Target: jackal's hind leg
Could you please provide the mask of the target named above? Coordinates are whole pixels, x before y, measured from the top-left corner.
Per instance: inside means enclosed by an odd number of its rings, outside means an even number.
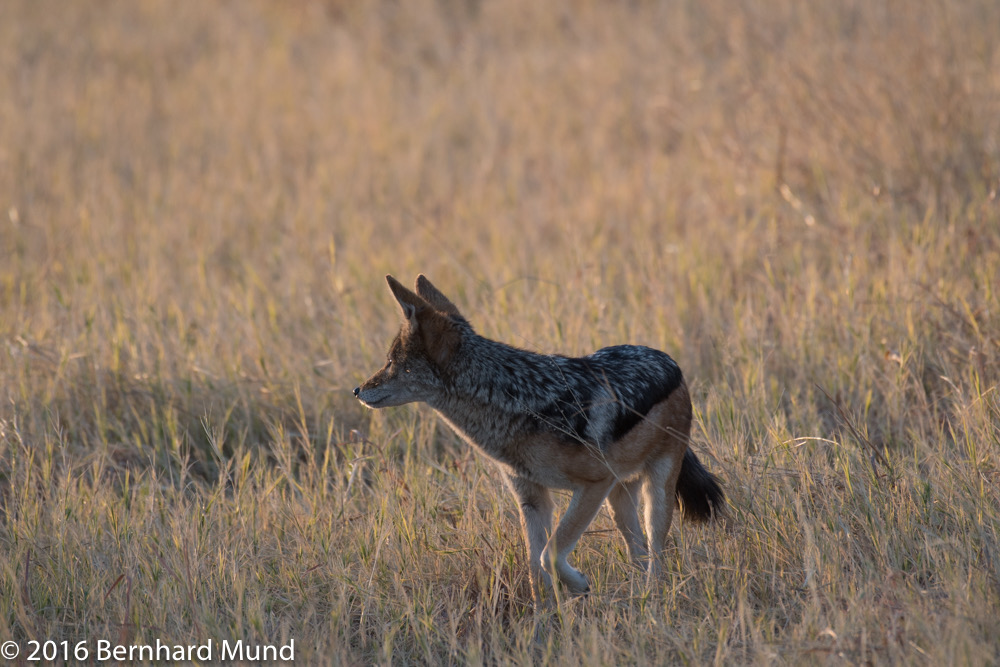
[[[658,559],[665,547],[674,509],[674,492],[679,471],[679,462],[668,456],[647,463],[643,477],[642,488],[648,549],[651,556],[651,575],[659,566]]]
[[[529,572],[533,598],[537,605],[541,599],[542,588],[551,588],[552,584],[550,576],[542,567],[542,554],[550,533],[553,508],[553,502],[547,488],[518,476],[509,476],[506,481],[518,502],[522,527],[524,534],[529,566]]]
[[[641,569],[645,569],[648,561],[648,554],[638,516],[638,505],[641,480],[636,479],[617,483],[610,492],[607,499],[616,525],[625,539],[629,558],[634,565]]]

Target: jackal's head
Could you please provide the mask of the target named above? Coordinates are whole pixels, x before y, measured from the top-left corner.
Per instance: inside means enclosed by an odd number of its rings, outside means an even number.
[[[416,292],[410,291],[388,274],[386,280],[402,311],[404,322],[399,333],[393,340],[388,351],[386,364],[360,386],[354,389],[354,393],[367,407],[378,408],[396,406],[411,402],[431,400],[444,389],[448,368],[461,342],[461,331],[469,325],[455,306],[422,275],[417,277],[415,285]]]

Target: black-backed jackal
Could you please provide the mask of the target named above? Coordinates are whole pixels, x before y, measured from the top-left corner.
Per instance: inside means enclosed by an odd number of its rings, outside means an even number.
[[[403,312],[404,324],[389,348],[386,364],[353,392],[367,407],[380,408],[421,401],[430,405],[465,439],[497,463],[518,503],[528,551],[533,594],[536,602],[554,574],[573,595],[589,591],[588,579],[566,560],[605,500],[626,542],[630,558],[639,568],[655,567],[671,524],[676,497],[688,519],[705,520],[722,509],[723,493],[718,482],[688,447],[692,416],[691,398],[679,367],[667,354],[647,347],[626,345],[603,348],[588,356],[576,358],[533,353],[479,336],[453,303],[420,274],[413,293],[389,275],[386,279]],[[551,534],[552,488],[570,490],[573,496],[555,532]],[[645,540],[637,512],[640,496],[644,510]]]

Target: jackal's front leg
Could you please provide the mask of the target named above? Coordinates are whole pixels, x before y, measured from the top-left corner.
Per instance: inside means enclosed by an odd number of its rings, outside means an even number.
[[[521,521],[528,555],[529,571],[533,597],[536,604],[541,601],[542,587],[551,589],[551,577],[542,568],[542,553],[550,533],[553,504],[550,493],[546,488],[538,484],[517,476],[508,476],[507,481],[519,505]]]
[[[591,523],[615,482],[613,478],[607,482],[593,483],[579,488],[575,491],[554,535],[542,552],[542,566],[550,569],[554,563],[555,572],[562,583],[566,585],[571,594],[579,595],[589,591],[589,583],[586,576],[568,564],[567,559],[587,527]]]

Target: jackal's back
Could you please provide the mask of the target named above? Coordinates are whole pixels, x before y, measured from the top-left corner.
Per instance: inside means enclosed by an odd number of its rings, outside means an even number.
[[[679,387],[683,379],[680,369],[666,353],[643,346],[627,345],[608,347],[584,357],[536,354],[473,335],[465,340],[459,355],[467,372],[459,374],[454,390],[506,411],[517,421],[534,430],[557,433],[564,441],[605,447],[624,436],[656,405]]]

